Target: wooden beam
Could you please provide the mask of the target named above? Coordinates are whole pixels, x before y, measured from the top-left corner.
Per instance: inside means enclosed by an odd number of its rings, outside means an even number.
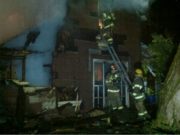
[[[26,60],[25,62],[26,58],[27,57],[23,57],[22,62],[22,81],[25,81],[25,68]]]
[[[12,81],[18,85],[29,85],[29,82],[23,81],[21,81],[13,79]]]
[[[79,106],[82,102],[82,100],[79,100],[77,104],[77,101],[62,101],[58,102],[58,107],[59,107],[65,104],[70,103],[73,105],[71,106],[76,106],[78,104]]]
[[[35,93],[35,91],[40,89],[49,88],[47,87],[23,87],[24,93]]]

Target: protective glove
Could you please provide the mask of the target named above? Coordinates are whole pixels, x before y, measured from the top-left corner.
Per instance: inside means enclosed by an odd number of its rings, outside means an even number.
[[[113,80],[112,81],[114,86],[117,86],[118,82],[119,81],[115,79]]]
[[[131,86],[127,91],[129,92],[133,92],[133,90]]]

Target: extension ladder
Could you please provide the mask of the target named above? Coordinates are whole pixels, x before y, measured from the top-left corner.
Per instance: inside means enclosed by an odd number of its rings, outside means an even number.
[[[108,50],[114,62],[114,63],[119,71],[121,71],[122,69],[125,78],[129,84],[130,86],[131,84],[131,82],[127,73],[122,63],[116,53],[113,47],[114,46],[108,45],[108,44],[102,35],[101,37],[106,45],[107,45]]]

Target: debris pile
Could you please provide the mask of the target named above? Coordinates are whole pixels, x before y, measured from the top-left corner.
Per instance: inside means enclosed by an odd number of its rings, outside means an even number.
[[[11,105],[7,104],[2,104],[0,110],[1,110],[0,115],[0,121],[1,133],[11,133],[16,134],[14,133],[33,134],[43,134],[72,133],[76,134],[79,133],[85,133],[83,134],[93,133],[91,134],[98,133],[104,134],[111,133],[141,133],[141,129],[143,125],[143,121],[138,123],[135,119],[136,115],[135,110],[127,108],[124,109],[124,111],[120,111],[110,112],[109,108],[99,109],[94,109],[88,112],[83,112],[80,106],[82,102],[79,98],[78,91],[78,87],[71,86],[64,88],[55,88],[39,87],[40,89],[33,87],[26,87],[19,85],[17,92],[20,90],[22,91],[18,94],[18,102],[12,102],[15,104],[13,113],[9,113],[10,109],[8,107]],[[18,107],[24,105],[24,110],[17,110]],[[26,100],[23,104],[24,99],[21,94],[25,95]],[[19,115],[23,113],[24,111],[24,115]],[[21,118],[22,122],[19,121]],[[4,101],[0,103],[5,103]],[[124,121],[124,123],[121,122]]]

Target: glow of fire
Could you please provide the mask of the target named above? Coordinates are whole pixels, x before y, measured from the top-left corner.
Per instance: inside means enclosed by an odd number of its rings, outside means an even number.
[[[101,30],[103,26],[103,25],[100,19],[99,20],[99,26]]]

